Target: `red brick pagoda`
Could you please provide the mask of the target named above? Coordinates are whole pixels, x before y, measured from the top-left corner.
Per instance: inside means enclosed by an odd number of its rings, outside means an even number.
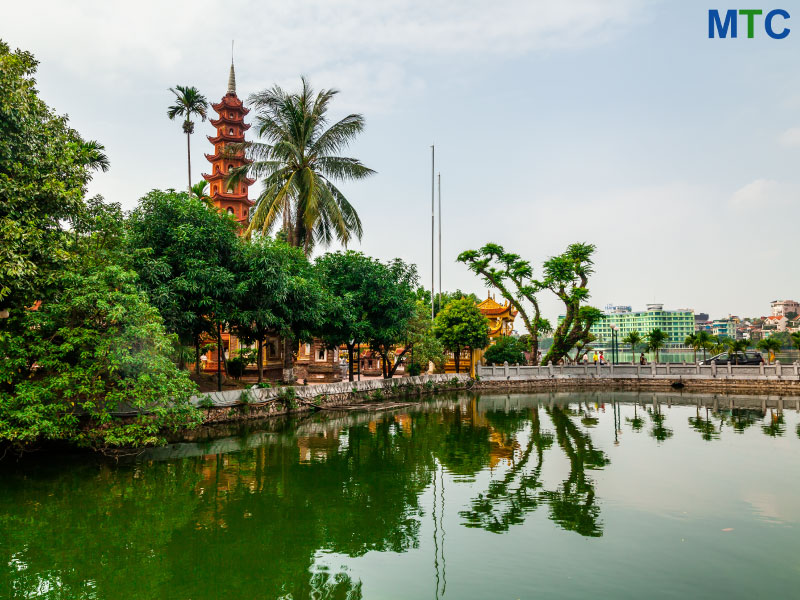
[[[245,158],[243,149],[235,153],[226,152],[226,145],[230,143],[241,143],[245,141],[244,132],[251,126],[244,123],[244,116],[250,112],[236,94],[236,86],[234,66],[231,62],[227,93],[220,102],[212,105],[213,110],[218,114],[218,118],[209,121],[217,130],[217,136],[208,136],[209,141],[214,145],[214,155],[205,154],[212,167],[211,174],[203,174],[204,179],[209,182],[210,188],[209,195],[219,209],[231,215],[239,222],[243,229],[248,225],[250,207],[255,203],[248,198],[248,187],[254,183],[253,179],[243,178],[235,185],[225,183],[232,169],[245,165],[250,161]]]

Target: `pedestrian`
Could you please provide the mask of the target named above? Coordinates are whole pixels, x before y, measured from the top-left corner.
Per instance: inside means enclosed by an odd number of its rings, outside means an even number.
[[[600,351],[599,360],[601,365],[605,365],[606,363],[604,356],[604,352],[602,351]]]
[[[644,353],[642,353],[640,354],[639,363],[641,365],[646,365],[647,363],[646,357],[645,357]]]
[[[595,365],[597,364],[598,360],[598,355],[597,351],[594,351],[593,356],[593,361]]]

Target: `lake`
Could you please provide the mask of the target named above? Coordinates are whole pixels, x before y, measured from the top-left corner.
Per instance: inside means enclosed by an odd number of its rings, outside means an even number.
[[[0,598],[236,599],[273,598],[455,598],[796,598],[800,580],[800,434],[796,398],[786,398],[785,410],[762,408],[760,399],[731,397],[595,392],[587,393],[440,396],[425,403],[387,412],[322,412],[312,417],[198,432],[199,441],[155,449],[118,464],[79,457],[45,457],[0,463]]]

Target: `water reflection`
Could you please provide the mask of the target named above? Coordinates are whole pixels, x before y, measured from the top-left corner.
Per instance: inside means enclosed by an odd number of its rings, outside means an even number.
[[[405,553],[430,547],[436,598],[447,594],[446,543],[456,527],[504,534],[538,512],[559,529],[592,538],[605,536],[598,474],[612,467],[610,446],[624,448],[623,432],[654,447],[676,436],[664,411],[681,397],[598,394],[571,399],[569,395],[441,398],[410,410],[390,413],[326,413],[286,426],[152,452],[149,460],[122,466],[50,461],[19,470],[5,464],[0,489],[0,597],[97,598],[309,598],[361,598],[364,594],[360,578],[326,559],[334,555],[353,559],[372,553]],[[726,433],[783,436],[788,428],[782,408],[720,407],[718,400],[683,408],[674,425],[689,423],[685,435],[699,434],[704,441],[720,441]],[[556,476],[543,478],[545,464]],[[155,460],[178,452],[184,457]],[[421,536],[430,522],[433,535]]]

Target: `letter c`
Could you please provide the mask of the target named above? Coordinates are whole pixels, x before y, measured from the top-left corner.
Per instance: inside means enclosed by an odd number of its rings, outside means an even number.
[[[773,30],[772,21],[775,16],[779,16],[786,20],[790,18],[789,14],[786,10],[780,9],[775,9],[768,13],[765,18],[765,31],[772,39],[782,39],[788,36],[791,30],[786,26],[781,32],[777,33]]]

